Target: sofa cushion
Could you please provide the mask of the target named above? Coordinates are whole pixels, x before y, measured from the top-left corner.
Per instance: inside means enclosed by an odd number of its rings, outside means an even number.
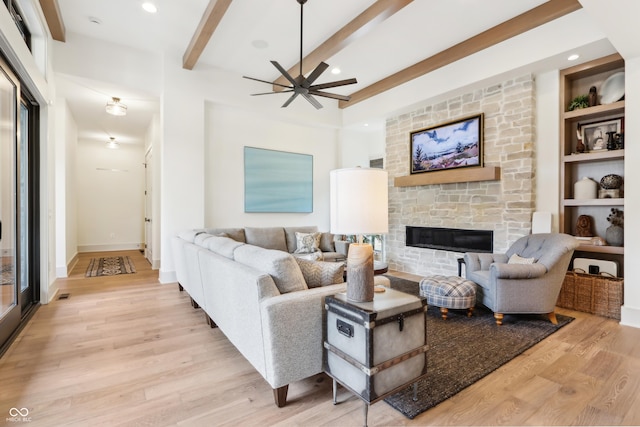
[[[299,254],[313,253],[320,250],[319,249],[321,233],[318,232],[312,233],[295,232],[296,240],[296,248],[294,253]]]
[[[284,230],[282,227],[247,227],[244,229],[245,233],[246,243],[252,245],[267,249],[274,249],[287,252],[287,248]]]
[[[318,231],[316,226],[296,226],[294,227],[284,227],[284,230],[286,239],[287,251],[294,254],[297,248],[296,232],[307,233],[313,233]]]
[[[322,232],[321,234],[320,243],[319,247],[322,252],[335,252],[335,246],[334,241],[337,236],[338,238],[338,236],[328,232]]]
[[[213,252],[230,259],[233,259],[234,255],[234,250],[238,247],[244,245],[244,243],[236,241],[228,237],[213,236],[206,241],[206,247]]]
[[[340,263],[317,261],[308,260],[296,257],[296,260],[300,268],[308,287],[311,288],[336,284],[344,282],[344,264]]]
[[[178,237],[191,243],[193,243],[195,239],[196,236],[205,232],[205,230],[199,229],[195,229],[193,230],[189,230],[183,231],[178,234]]]
[[[293,256],[289,253],[277,250],[266,249],[248,244],[237,247],[234,251],[234,259],[238,262],[269,274],[273,279],[278,289],[282,294],[290,292],[308,289],[303,275]]]
[[[206,247],[206,241],[212,237],[214,237],[213,236],[207,233],[201,233],[197,235],[196,235],[193,242],[196,245],[202,247]]]
[[[228,237],[239,242],[246,243],[244,228],[214,228],[210,229],[207,229],[206,232],[213,235],[220,235],[224,234]]]

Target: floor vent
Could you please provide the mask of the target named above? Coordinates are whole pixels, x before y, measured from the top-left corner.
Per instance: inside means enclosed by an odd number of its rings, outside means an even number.
[[[62,295],[61,293],[57,299],[59,300],[63,300],[71,298],[70,297],[70,293],[62,293]]]

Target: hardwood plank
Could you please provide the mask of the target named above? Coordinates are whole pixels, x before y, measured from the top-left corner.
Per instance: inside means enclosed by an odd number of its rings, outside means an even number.
[[[344,389],[339,389],[339,405],[331,403],[331,381],[324,373],[290,384],[288,405],[279,409],[274,405],[271,387],[240,354],[219,329],[210,329],[201,310],[191,309],[188,295],[179,292],[176,285],[160,285],[156,274],[138,251],[129,251],[138,273],[116,277],[84,278],[84,272],[91,257],[113,254],[82,254],[69,278],[57,281],[61,291],[71,293],[69,300],[56,300],[40,309],[0,361],[0,413],[12,407],[29,408],[32,426],[191,425],[226,425],[315,426],[362,425],[363,403]],[[382,401],[369,407],[369,425],[547,425],[640,424],[640,330],[619,325],[616,321],[559,308],[557,313],[575,316],[574,321],[492,373],[439,405],[410,420]],[[395,275],[418,281],[421,276],[391,271]]]
[[[578,0],[549,0],[543,4],[483,32],[419,62],[351,94],[351,100],[338,102],[339,108],[346,108],[360,102],[447,65],[523,33],[582,8]]]
[[[210,0],[210,1],[194,34],[183,56],[183,69],[192,70],[226,12],[232,0]]]

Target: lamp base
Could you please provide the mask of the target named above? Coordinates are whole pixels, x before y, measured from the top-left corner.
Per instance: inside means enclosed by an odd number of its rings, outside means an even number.
[[[349,244],[347,260],[347,300],[354,302],[369,302],[373,301],[374,293],[374,288],[373,247],[369,244]]]

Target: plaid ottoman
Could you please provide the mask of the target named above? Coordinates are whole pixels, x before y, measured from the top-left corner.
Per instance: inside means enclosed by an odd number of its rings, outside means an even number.
[[[449,276],[435,275],[423,278],[420,282],[420,295],[426,297],[428,305],[433,305],[440,308],[443,320],[447,319],[448,309],[467,309],[467,316],[471,318],[476,300],[476,284],[469,280],[456,276]]]

